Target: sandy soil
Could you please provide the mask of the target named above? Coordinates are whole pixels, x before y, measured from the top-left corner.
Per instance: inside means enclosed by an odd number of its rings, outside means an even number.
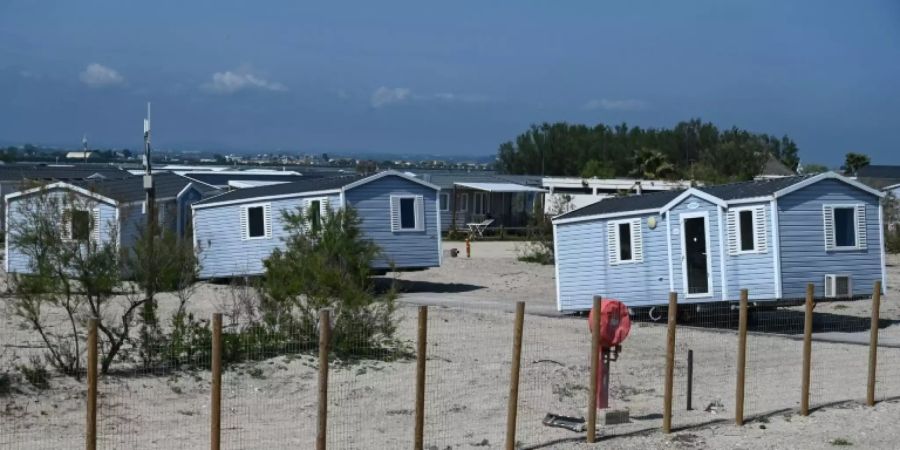
[[[896,448],[900,403],[887,400],[870,409],[856,403],[865,397],[867,347],[851,341],[867,341],[868,333],[858,327],[869,316],[868,302],[843,302],[818,305],[817,337],[838,337],[851,343],[815,341],[813,348],[812,405],[827,405],[807,417],[798,417],[801,343],[797,338],[796,311],[756,317],[748,340],[746,404],[747,425],[733,426],[736,340],[731,313],[705,317],[678,329],[675,380],[674,426],[680,431],[669,436],[660,433],[663,388],[665,327],[650,323],[636,323],[620,357],[612,366],[611,407],[630,410],[631,423],[601,427],[601,448],[821,448],[846,441],[858,448]],[[400,275],[405,283],[398,336],[411,347],[416,332],[415,303],[433,304],[429,311],[426,410],[426,449],[501,448],[504,437],[513,315],[508,312],[516,300],[526,300],[530,314],[526,317],[519,404],[518,439],[525,448],[595,448],[583,443],[583,433],[542,426],[540,421],[547,412],[583,417],[587,400],[589,340],[584,319],[554,316],[553,267],[517,262],[514,243],[476,241],[472,258],[446,258],[442,268]],[[312,448],[316,419],[316,359],[310,355],[277,356],[228,368],[223,381],[223,439],[225,448]],[[102,377],[100,388],[100,448],[201,448],[207,446],[209,415],[209,373],[205,371],[176,371]],[[410,448],[412,443],[415,362],[403,359],[396,361],[335,361],[332,365],[329,389],[329,440],[332,448]],[[48,390],[39,391],[21,382],[14,393],[0,398],[0,448],[75,448],[83,445],[84,383],[55,375]],[[37,337],[6,310],[0,320],[0,372],[40,351]],[[879,352],[878,398],[900,396],[900,348],[885,347]],[[228,286],[201,284],[190,307],[200,317],[229,309],[233,293]],[[890,258],[890,294],[883,300],[881,333],[888,342],[900,333],[896,286],[900,283],[899,259]],[[687,350],[694,352],[692,411],[686,410]],[[175,298],[163,297],[163,309],[171,308]],[[445,247],[464,250],[463,243],[446,243]]]

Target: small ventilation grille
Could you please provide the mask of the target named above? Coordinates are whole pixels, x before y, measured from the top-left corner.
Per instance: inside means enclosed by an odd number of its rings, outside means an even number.
[[[851,280],[849,276],[843,275],[832,275],[825,275],[825,298],[847,298],[851,297]]]

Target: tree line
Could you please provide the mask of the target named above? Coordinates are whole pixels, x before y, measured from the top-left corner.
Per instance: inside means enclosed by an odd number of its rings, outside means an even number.
[[[594,126],[561,122],[534,125],[511,141],[503,142],[498,149],[497,171],[510,174],[540,174],[550,176],[610,177],[633,177],[653,179],[695,179],[707,182],[718,182],[748,180],[759,174],[770,154],[793,170],[799,165],[798,147],[791,138],[751,132],[737,127],[721,130],[712,123],[694,119],[680,122],[672,128],[643,128],[636,126],[598,124]]]

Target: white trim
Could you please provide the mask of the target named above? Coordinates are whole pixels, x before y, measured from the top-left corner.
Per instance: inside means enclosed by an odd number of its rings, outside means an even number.
[[[726,255],[724,247],[725,245],[724,241],[726,233],[723,227],[723,217],[726,211],[726,207],[719,207],[717,211],[717,217],[718,233],[720,257],[720,267],[721,275],[720,273],[721,289],[721,300],[728,300],[727,291],[728,286],[727,282],[726,263]]]
[[[271,217],[266,213],[268,208],[271,213],[271,203],[256,203],[254,204],[242,205],[240,209],[244,211],[241,213],[247,216],[246,230],[241,230],[241,233],[244,238],[243,240],[260,240],[271,239],[272,235],[269,231],[271,228]],[[249,209],[257,207],[262,208],[263,212],[263,236],[250,236],[250,224]]]
[[[436,208],[436,223],[437,245],[439,259],[438,262],[438,266],[441,266],[443,261],[442,234],[441,223],[441,212],[439,206],[439,197],[442,193],[438,192],[438,204]],[[449,205],[449,198],[448,200],[448,207]]]
[[[346,207],[346,197],[345,193],[342,189],[339,194],[339,204],[341,209],[345,209]]]
[[[448,192],[439,192],[438,195],[438,208],[437,208],[439,212],[446,212],[450,211],[450,193]],[[442,208],[441,205],[441,199],[442,195],[447,197],[446,205],[446,209]]]
[[[341,190],[349,190],[354,188],[377,180],[387,176],[396,176],[422,185],[435,190],[440,191],[440,187],[416,177],[400,172],[392,170],[387,170],[353,182],[342,187]]]
[[[10,218],[9,199],[4,197],[5,204],[4,215],[5,213],[4,228],[5,235],[4,242],[5,247],[4,262],[4,268],[6,273],[9,274],[10,250],[10,240],[9,226]]]
[[[101,202],[108,203],[112,205],[118,205],[117,201],[113,199],[66,182],[56,182],[52,183],[25,190],[11,193],[6,195],[5,198],[7,202],[12,199],[54,189],[68,189]]]
[[[682,278],[685,298],[702,298],[713,297],[714,293],[714,288],[711,267],[711,258],[712,252],[709,243],[710,241],[709,236],[710,232],[709,227],[709,215],[706,210],[701,212],[684,212],[679,214],[681,241]],[[684,227],[685,220],[693,218],[704,218],[704,226],[706,246],[708,291],[705,293],[689,293],[687,270],[686,250],[686,244],[685,239],[686,235]]]
[[[729,209],[729,213],[732,212],[736,214],[735,228],[736,246],[733,255],[735,256],[749,254],[762,254],[766,252],[760,248],[762,243],[758,241],[760,227],[766,228],[766,224],[758,217],[759,205],[738,207]],[[751,211],[751,218],[753,250],[743,250],[743,230],[742,232],[740,212]],[[771,201],[771,197],[768,199]]]
[[[122,229],[120,217],[120,210],[119,206],[114,208],[115,212],[116,234],[116,247],[118,252],[122,251],[121,243]],[[193,219],[193,213],[192,216]]]
[[[900,187],[900,183],[896,184],[895,184],[887,186],[881,188],[882,192],[886,191],[890,191]]]
[[[609,228],[614,228],[615,232],[615,261],[607,261],[611,265],[615,265],[638,264],[643,262],[643,249],[641,249],[641,255],[637,254],[634,236],[636,232],[642,234],[643,222],[641,217],[633,218],[607,221],[607,232],[609,232]],[[621,260],[621,237],[619,233],[619,224],[629,224],[629,241],[631,258],[627,260]],[[635,230],[635,221],[637,221],[637,230]],[[610,237],[607,235],[607,242],[610,242]],[[609,258],[609,251],[606,256]],[[641,236],[641,240],[644,238]]]
[[[727,205],[737,205],[751,203],[757,203],[770,201],[774,197],[771,195],[767,195],[763,196],[742,198],[726,201]]]
[[[879,215],[879,236],[881,259],[882,287],[882,292],[886,293],[888,289],[886,268],[885,259],[885,246],[884,237],[883,214],[883,205],[881,201],[879,201],[879,207],[878,211]]]
[[[188,190],[194,187],[193,182],[189,182],[175,197],[176,200],[180,199]]]
[[[554,224],[564,224],[584,221],[591,220],[612,218],[633,216],[653,214],[660,214],[663,212],[659,209],[655,208],[653,209],[635,210],[612,213],[591,215],[589,216],[583,216],[559,219],[559,217],[569,213],[562,214],[551,219]]]
[[[392,222],[393,224],[394,206],[394,199],[396,198],[396,205],[398,209],[396,210],[397,218],[397,228],[392,227],[391,232],[396,233],[419,232],[425,231],[425,224],[420,222],[420,217],[424,223],[424,211],[425,207],[424,196],[413,194],[400,194],[398,195],[390,195],[390,203]],[[414,208],[413,211],[414,227],[410,228],[402,228],[402,199],[412,199]],[[418,211],[421,206],[422,212]]]
[[[855,180],[845,177],[834,172],[824,172],[782,189],[773,194],[777,198],[786,195],[810,185],[826,179],[834,179],[840,181],[876,196],[883,198],[886,194],[878,190],[872,188]]]
[[[773,198],[770,202],[770,207],[772,234],[772,244],[773,264],[775,295],[776,300],[782,298],[782,278],[780,256],[780,240],[779,221],[777,205],[777,199]]]
[[[328,190],[303,192],[264,196],[254,197],[218,202],[195,204],[191,206],[195,209],[201,209],[229,205],[259,202],[293,198],[298,198],[334,194],[338,194],[342,191],[339,189],[330,189]],[[209,199],[214,199],[228,193],[224,193]]]
[[[554,264],[556,291],[556,302],[558,311],[562,311],[561,298],[561,290],[559,272],[559,266],[560,262],[558,256],[558,252],[559,244],[557,238],[557,224],[552,224],[554,247]]]
[[[674,279],[674,269],[672,248],[671,235],[671,219],[670,221],[671,212],[666,212],[666,234],[668,257],[669,282],[670,288],[670,292],[675,292]]]
[[[723,200],[719,198],[693,187],[686,190],[674,199],[669,202],[660,209],[660,211],[667,211],[673,208],[689,197],[694,196],[719,206],[727,206],[727,203]]]
[[[827,219],[826,208],[831,208],[832,212],[832,226],[833,230],[832,237],[833,241],[831,249],[828,248],[827,234],[825,235],[826,243],[825,248],[826,252],[856,251],[866,249],[860,245],[860,232],[868,234],[866,229],[860,227],[859,218],[859,212],[860,208],[865,208],[865,203],[822,203],[823,224]],[[854,246],[837,246],[837,240],[836,223],[834,220],[833,214],[835,209],[853,209],[854,231]]]

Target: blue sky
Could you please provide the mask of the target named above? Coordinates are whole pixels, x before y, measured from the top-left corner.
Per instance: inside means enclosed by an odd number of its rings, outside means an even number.
[[[77,145],[85,131],[94,145],[139,147],[145,101],[153,102],[156,147],[492,155],[500,143],[513,138],[530,124],[545,121],[668,126],[692,117],[777,135],[788,134],[798,142],[803,161],[838,165],[848,150],[869,153],[875,163],[900,164],[900,3],[891,0],[823,1],[561,2],[328,2],[317,5],[291,1],[242,2],[222,1],[2,1],[0,8],[0,141]]]

